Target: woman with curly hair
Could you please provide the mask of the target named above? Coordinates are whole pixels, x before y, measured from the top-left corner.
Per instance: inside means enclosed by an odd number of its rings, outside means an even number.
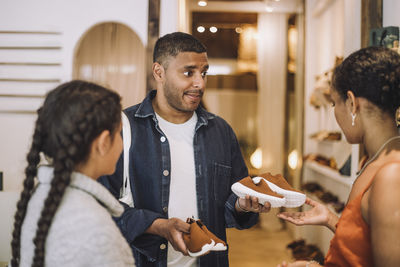
[[[363,144],[369,157],[368,161],[363,165],[354,183],[346,206],[339,218],[325,206],[317,202],[307,199],[306,203],[313,207],[309,211],[292,213],[288,212],[281,213],[277,216],[297,225],[325,225],[335,233],[325,260],[324,266],[358,266],[362,267],[375,266],[400,266],[400,244],[398,240],[400,233],[400,138],[396,122],[396,109],[398,113],[400,102],[400,55],[386,48],[380,47],[367,47],[352,54],[334,70],[331,93],[333,99],[336,119],[348,142],[352,144]],[[290,264],[284,263],[280,266],[306,266],[310,267],[321,266],[315,262],[298,261]]]
[[[25,170],[26,177],[20,199],[17,205],[12,240],[12,267],[23,266],[133,266],[134,262],[131,250],[111,217],[122,215],[123,208],[115,198],[96,180],[99,176],[113,173],[122,150],[121,125],[121,109],[120,98],[118,94],[95,84],[81,81],[73,81],[61,85],[49,92],[42,107],[39,109],[30,150],[27,156],[28,165]],[[48,159],[50,165],[39,165],[42,155]]]

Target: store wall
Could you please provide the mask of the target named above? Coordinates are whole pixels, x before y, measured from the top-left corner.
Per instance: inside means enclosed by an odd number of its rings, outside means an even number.
[[[400,27],[400,17],[399,13],[400,9],[400,1],[396,0],[383,0],[383,25],[384,27],[389,26],[395,26]]]
[[[234,130],[238,140],[245,141],[252,145],[256,142],[257,134],[257,127],[256,123],[257,111],[257,91],[243,89],[239,90],[231,89],[223,89],[223,90],[212,88],[207,88],[204,97],[204,103],[208,111],[209,111],[220,116],[226,120]]]
[[[328,1],[306,0],[306,36],[305,69],[305,92],[304,105],[305,109],[304,142],[304,154],[310,153],[316,150],[316,146],[315,142],[310,142],[309,135],[323,129],[330,130],[340,130],[331,111],[322,109],[318,111],[310,105],[310,97],[313,91],[316,80],[316,76],[326,72],[334,66],[335,56],[347,56],[352,52],[360,48],[361,42],[361,37],[360,33],[361,25],[361,0],[332,0]]]
[[[184,4],[182,0],[161,0],[160,5],[160,36],[162,36],[168,33],[178,31],[179,27],[179,20],[182,12],[179,7],[180,5],[184,5]]]
[[[105,0],[65,1],[41,0],[34,1],[24,0],[15,1],[9,0],[3,0],[0,5],[0,31],[49,31],[61,33],[57,39],[49,41],[62,47],[60,53],[56,56],[61,65],[54,73],[49,71],[48,75],[63,82],[71,79],[73,70],[73,58],[76,47],[83,35],[92,27],[103,22],[118,22],[124,24],[134,31],[145,46],[147,42],[147,25],[148,1],[138,0],[121,0],[117,1]],[[0,97],[1,110],[0,115],[0,169],[3,173],[4,179],[3,189],[7,191],[20,190],[25,164],[25,155],[30,143],[30,137],[33,131],[33,125],[36,117],[33,113],[42,102],[44,98],[12,98]],[[178,30],[178,0],[161,0],[160,35]],[[7,78],[13,75],[14,69],[1,68],[0,73],[0,78]],[[10,55],[12,50],[7,57],[7,51],[3,50],[0,56],[0,62],[13,60]],[[0,44],[4,46],[13,45],[8,35],[0,39]],[[7,83],[0,88],[2,94],[7,93],[14,84]],[[30,110],[30,113],[3,113],[10,110]],[[53,84],[47,88],[38,89],[43,93],[57,84]],[[50,40],[38,40],[44,44]],[[32,55],[26,61],[32,60]]]
[[[58,59],[61,65],[55,74],[60,81],[66,81],[71,79],[74,50],[82,35],[91,27],[101,22],[116,21],[128,26],[139,36],[143,44],[146,44],[147,36],[147,1],[139,0],[119,0],[117,5],[115,1],[106,0],[64,1],[42,0],[33,1],[25,0],[14,1],[10,0],[3,0],[0,5],[0,19],[1,31],[50,31],[61,32],[60,36],[56,41],[58,45],[62,47]],[[20,189],[23,176],[23,169],[25,165],[25,155],[29,145],[34,123],[36,116],[32,114],[0,113],[0,169],[3,173],[4,181],[4,190],[11,191]],[[9,103],[12,102],[16,105],[24,107],[31,106],[30,110],[35,110],[43,100],[39,98],[31,99],[14,98],[5,100]],[[2,79],[12,75],[11,70],[3,68],[0,74]],[[1,53],[8,53],[4,49]],[[0,57],[0,61],[5,60]],[[9,40],[0,40],[4,42]]]

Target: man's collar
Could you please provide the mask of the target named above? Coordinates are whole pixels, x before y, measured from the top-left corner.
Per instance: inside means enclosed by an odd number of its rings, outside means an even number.
[[[152,105],[152,101],[156,95],[157,91],[155,90],[151,90],[146,97],[140,105],[135,114],[135,117],[143,118],[151,116],[155,116],[155,113]]]

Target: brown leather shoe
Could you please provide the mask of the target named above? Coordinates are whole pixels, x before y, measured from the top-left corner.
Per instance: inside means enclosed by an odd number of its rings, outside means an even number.
[[[227,248],[227,246],[225,242],[217,237],[211,232],[208,230],[206,226],[202,223],[200,219],[195,222],[200,226],[200,227],[211,239],[215,241],[215,243],[214,247],[210,250],[215,251],[225,251]]]
[[[187,223],[191,224],[190,225],[190,228],[189,233],[184,233],[183,235],[183,239],[188,249],[188,254],[192,257],[196,257],[204,255],[209,253],[214,246],[215,245],[215,241],[208,236],[197,223],[193,223],[193,219],[188,218]]]
[[[271,207],[280,207],[285,204],[285,200],[284,196],[277,193],[272,190],[268,185],[264,179],[258,179],[258,181],[253,180],[250,176],[244,178],[238,182],[234,183],[231,188],[234,193],[241,198],[245,198],[247,194],[250,196],[254,196],[258,198],[260,204],[264,205],[265,202],[269,202],[271,205]]]

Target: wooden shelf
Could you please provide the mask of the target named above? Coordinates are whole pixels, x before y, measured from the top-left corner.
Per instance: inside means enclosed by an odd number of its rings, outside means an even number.
[[[354,179],[349,176],[342,175],[337,171],[313,161],[308,160],[306,161],[305,162],[305,167],[324,175],[325,176],[331,179],[350,187],[352,186]]]

